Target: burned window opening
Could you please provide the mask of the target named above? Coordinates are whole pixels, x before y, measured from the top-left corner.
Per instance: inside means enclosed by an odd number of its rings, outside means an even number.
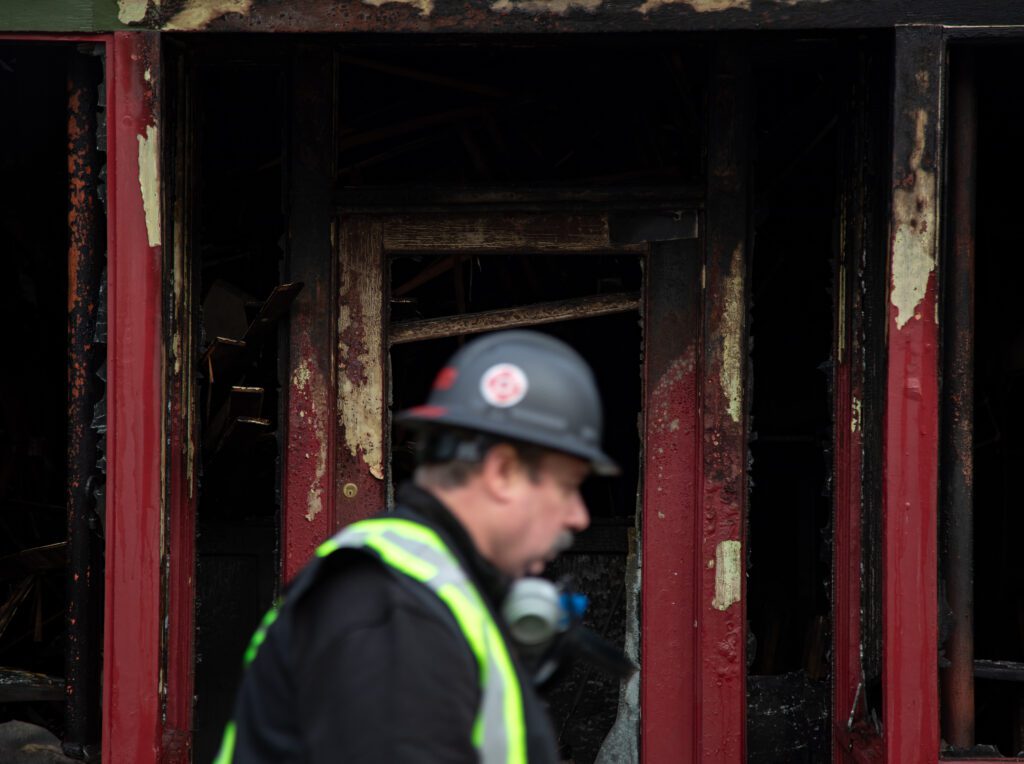
[[[1024,757],[1024,579],[1024,570],[1016,545],[1024,532],[1024,520],[1015,501],[1014,475],[1020,471],[1024,456],[1016,435],[1024,410],[1019,402],[1024,391],[1020,323],[1015,313],[1016,287],[1023,274],[1019,259],[1006,255],[1018,244],[1016,217],[1021,200],[1017,180],[1023,167],[1014,146],[1024,115],[1019,103],[1020,85],[1001,79],[1001,74],[1024,63],[1020,46],[974,49],[974,74],[970,79],[976,99],[977,163],[974,179],[961,175],[950,179],[961,187],[950,191],[951,205],[959,193],[976,194],[976,222],[974,248],[974,334],[966,340],[973,349],[973,400],[959,403],[959,413],[971,423],[969,462],[959,466],[947,455],[941,473],[943,497],[951,497],[951,471],[966,468],[967,494],[959,498],[959,508],[949,504],[940,524],[940,549],[950,548],[964,522],[957,514],[965,511],[967,533],[972,534],[973,566],[948,557],[940,567],[940,648],[944,666],[953,657],[949,636],[954,615],[947,593],[964,576],[973,599],[973,656],[973,703],[970,707],[943,691],[943,738],[948,742],[955,718],[970,715],[975,739],[963,741],[976,754]],[[958,313],[970,312],[970,299],[949,286],[944,293],[946,323],[955,321]],[[971,269],[970,256],[962,248],[947,246],[946,279],[954,279],[954,263]],[[956,359],[961,338],[947,336],[944,351],[947,359]],[[960,369],[945,365],[944,388],[954,390]],[[955,437],[951,408],[943,421],[943,442]],[[954,59],[954,77],[962,74],[965,55]],[[944,690],[951,679],[945,672],[940,679]],[[946,753],[965,750],[947,747]]]
[[[0,203],[0,252],[9,293],[3,307],[11,363],[0,379],[0,681],[0,721],[17,720],[42,726],[55,735],[51,746],[80,755],[94,751],[99,742],[99,657],[102,632],[104,434],[105,282],[105,135],[103,119],[103,60],[94,47],[57,44],[0,43],[0,95],[7,117],[0,126]]]
[[[199,473],[196,519],[195,648],[195,760],[212,760],[231,712],[242,669],[241,655],[256,624],[271,604],[278,585],[279,539],[279,478],[281,389],[278,358],[281,323],[301,285],[283,284],[283,235],[284,73],[279,67],[267,63],[218,61],[199,64],[189,72],[189,87],[195,100],[194,154],[185,159],[192,171],[195,229],[191,232],[194,288],[196,347],[195,371],[199,428],[196,469]]]
[[[831,583],[832,365],[835,200],[837,185],[837,142],[839,62],[813,46],[803,50],[798,46],[764,55],[757,69],[757,152],[754,172],[756,195],[751,304],[751,482],[748,519],[748,604],[747,750],[749,762],[817,762],[829,760],[830,736]],[[814,68],[802,64],[808,55],[816,57]]]
[[[563,39],[551,46],[535,40],[519,43],[490,40],[455,46],[348,49],[340,58],[338,177],[340,185],[388,185],[414,182],[459,183],[656,184],[694,181],[700,178],[701,92],[703,84],[700,46],[618,43],[602,49]]]
[[[637,419],[640,410],[639,325],[635,309],[615,315],[583,317],[532,327],[567,341],[583,354],[594,370],[605,404],[606,450],[623,468],[623,475],[613,480],[589,479],[582,488],[591,515],[591,528],[580,535],[573,549],[549,567],[547,574],[556,580],[566,577],[591,600],[585,624],[616,644],[624,644],[626,624],[626,563],[635,521],[640,446]],[[391,261],[391,317],[409,318],[510,308],[523,303],[613,292],[640,292],[641,264],[638,255],[439,255],[393,257]],[[619,681],[581,664],[573,664],[545,687],[564,757],[580,762],[593,762],[618,713]],[[424,401],[439,366],[463,342],[463,335],[397,345],[391,348],[392,409],[397,411]],[[414,463],[415,439],[410,433],[399,433],[393,444],[391,473],[394,485],[410,477]]]

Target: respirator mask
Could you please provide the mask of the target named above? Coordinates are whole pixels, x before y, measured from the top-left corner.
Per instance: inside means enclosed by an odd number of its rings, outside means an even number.
[[[588,605],[588,598],[584,594],[572,592],[565,581],[558,584],[541,577],[525,577],[514,581],[502,606],[502,613],[513,641],[524,663],[532,669],[535,684],[540,685],[547,681],[566,659],[580,658],[611,674],[623,679],[629,678],[638,668],[618,647],[582,624]]]

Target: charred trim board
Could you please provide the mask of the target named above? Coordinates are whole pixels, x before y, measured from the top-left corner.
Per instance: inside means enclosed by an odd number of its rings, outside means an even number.
[[[316,546],[333,532],[334,466],[335,414],[334,410],[335,346],[334,322],[330,317],[335,309],[336,294],[333,265],[335,254],[331,239],[333,164],[333,118],[334,66],[333,53],[322,46],[299,45],[292,63],[292,112],[295,116],[289,149],[288,279],[306,283],[293,305],[289,324],[287,394],[282,460],[282,488],[281,549],[282,581],[290,580],[312,556]]]
[[[893,117],[892,202],[889,249],[890,273],[889,338],[884,442],[883,527],[884,565],[883,626],[883,720],[885,760],[891,764],[913,761],[936,761],[939,753],[939,709],[937,656],[937,509],[939,390],[937,290],[938,282],[943,83],[946,42],[940,28],[916,27],[896,30]]]
[[[746,719],[745,656],[746,651],[745,516],[747,500],[747,423],[748,321],[747,317],[748,265],[748,154],[751,104],[749,54],[743,46],[722,44],[713,56],[709,107],[707,224],[703,326],[702,402],[703,406],[701,507],[696,532],[699,579],[697,591],[699,718],[699,761],[738,762],[744,760]]]
[[[696,596],[700,562],[697,552],[700,442],[699,346],[701,253],[697,242],[652,243],[645,270],[644,343],[644,418],[641,617],[641,749],[643,762],[698,762],[695,679],[699,676],[697,661]]]

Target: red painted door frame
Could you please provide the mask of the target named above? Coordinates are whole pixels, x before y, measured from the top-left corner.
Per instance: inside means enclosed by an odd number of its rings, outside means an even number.
[[[108,358],[108,494],[104,646],[103,761],[148,764],[159,761],[163,728],[161,701],[162,596],[164,435],[164,340],[162,331],[163,271],[161,240],[158,121],[159,34],[145,32],[115,33],[108,45],[109,198],[108,275],[109,333]]]
[[[887,406],[884,428],[883,531],[883,747],[887,763],[937,761],[940,744],[937,669],[937,510],[939,391],[938,274],[942,130],[941,126],[945,40],[937,28],[908,28],[896,30],[893,111],[892,207],[890,233],[890,293],[888,341]]]
[[[153,32],[90,35],[0,34],[2,40],[48,43],[97,43],[105,46],[108,120],[107,155],[108,195],[108,464],[107,487],[102,742],[104,761],[146,764],[160,760],[163,727],[161,701],[161,566],[162,552],[164,363],[162,325],[162,257],[160,234],[159,148],[157,144],[159,36]]]

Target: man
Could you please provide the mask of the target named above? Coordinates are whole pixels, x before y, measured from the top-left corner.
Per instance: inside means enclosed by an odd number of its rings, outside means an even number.
[[[412,484],[401,487],[394,512],[352,525],[322,545],[315,560],[296,578],[279,607],[265,618],[246,655],[247,670],[217,764],[260,762],[558,762],[555,734],[499,613],[510,583],[523,575],[539,573],[590,521],[578,488],[588,473],[613,474],[618,468],[601,450],[602,408],[593,376],[583,359],[563,342],[535,332],[511,331],[484,336],[464,346],[438,375],[428,402],[398,415],[397,420],[419,430],[419,464]]]

